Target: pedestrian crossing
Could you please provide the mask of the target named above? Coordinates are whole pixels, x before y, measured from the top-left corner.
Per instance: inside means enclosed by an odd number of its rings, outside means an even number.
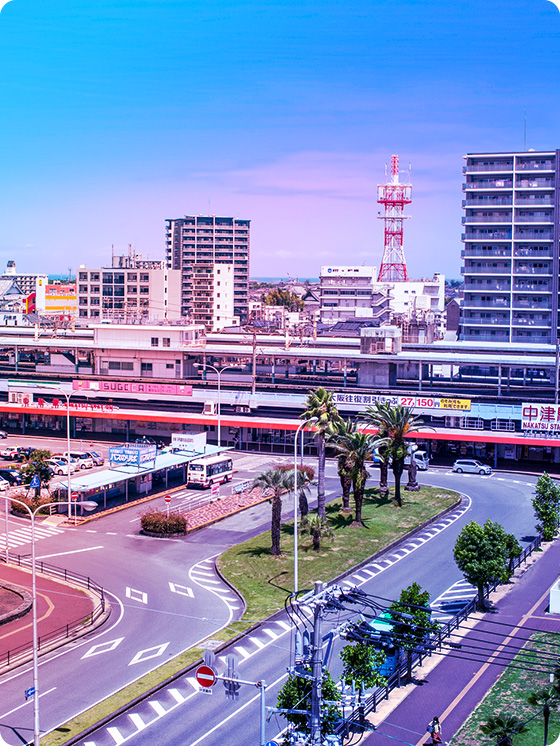
[[[463,579],[455,583],[431,603],[432,615],[433,619],[441,623],[447,622],[466,606],[477,594],[476,588]]]
[[[17,523],[13,520],[9,520],[8,525],[8,549],[14,549],[18,547],[31,544],[32,538],[31,526]],[[35,525],[35,541],[62,534],[64,530],[55,526],[41,525]],[[6,549],[6,541],[5,524],[0,527],[0,548]]]

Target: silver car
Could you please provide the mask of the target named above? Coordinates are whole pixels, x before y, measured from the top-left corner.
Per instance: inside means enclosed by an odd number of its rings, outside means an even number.
[[[452,468],[453,471],[459,473],[465,472],[466,473],[474,473],[484,475],[488,475],[492,473],[492,468],[488,465],[486,465],[475,459],[460,459],[455,461]]]

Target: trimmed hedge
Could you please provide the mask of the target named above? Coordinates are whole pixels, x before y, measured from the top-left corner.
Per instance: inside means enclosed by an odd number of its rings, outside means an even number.
[[[171,513],[167,517],[167,511],[152,508],[141,514],[141,524],[142,530],[163,535],[186,533],[188,524],[187,517],[185,514],[177,513]]]

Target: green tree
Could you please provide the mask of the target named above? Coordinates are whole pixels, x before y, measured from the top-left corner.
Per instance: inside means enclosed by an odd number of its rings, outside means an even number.
[[[366,482],[369,475],[365,467],[366,461],[371,459],[373,451],[373,441],[372,436],[354,428],[353,431],[340,432],[331,439],[331,443],[337,452],[345,456],[347,468],[349,469],[352,482],[355,507],[355,523],[362,524],[362,507]]]
[[[532,692],[527,696],[527,700],[530,705],[535,706],[542,709],[544,722],[544,738],[543,740],[544,746],[547,746],[548,742],[548,736],[550,713],[551,706],[555,706],[558,704],[560,696],[554,687],[550,686],[539,689]]]
[[[418,583],[414,582],[406,588],[402,590],[398,601],[394,601],[389,607],[393,626],[393,639],[399,646],[411,649],[418,645],[430,631],[437,631],[439,624],[431,619],[431,611],[429,605],[430,595],[427,590],[423,590]]]
[[[298,472],[297,481],[298,494],[299,512],[301,517],[305,518],[309,512],[308,497],[310,491],[310,487],[315,484],[314,479],[315,474],[314,470],[311,466],[299,464],[297,468]],[[287,473],[293,477],[293,467],[287,465],[277,465],[275,468]]]
[[[378,439],[377,445],[387,449],[387,457],[392,458],[392,468],[395,484],[395,500],[398,506],[402,506],[401,487],[401,479],[404,468],[404,464],[408,446],[407,437],[418,431],[423,421],[414,415],[412,408],[399,405],[393,406],[387,404],[366,408],[365,419],[371,424],[377,428],[382,437]]]
[[[512,746],[514,736],[527,730],[520,719],[516,716],[502,712],[488,718],[480,727],[482,732],[492,738],[496,738],[496,746]]]
[[[371,688],[375,686],[382,686],[386,684],[386,678],[379,673],[379,669],[385,661],[386,656],[384,652],[376,650],[373,645],[366,642],[355,642],[357,643],[347,645],[341,650],[340,655],[343,665],[342,677],[345,683],[349,685],[354,681],[357,687]]]
[[[545,541],[550,541],[557,535],[560,522],[560,488],[545,471],[539,478],[536,484],[535,491],[535,495],[532,501],[533,507],[537,521],[536,527],[541,533]]]
[[[290,709],[307,710],[308,714],[284,714],[284,717],[300,731],[309,735],[310,731],[311,697],[312,680],[296,675],[290,675],[279,693],[277,704],[280,709]],[[338,708],[335,704],[324,705],[322,712],[322,735],[324,736],[334,732],[335,726],[340,716]],[[338,702],[341,696],[329,672],[325,671],[323,677],[321,690],[323,699],[330,702]],[[311,669],[307,667],[307,673],[311,675]]]
[[[341,419],[333,398],[333,394],[322,386],[309,393],[305,405],[306,409],[299,417],[307,422],[313,418],[317,420],[313,424],[318,450],[318,490],[317,494],[318,514],[322,517],[326,517],[325,496],[325,473],[326,451],[326,440],[336,432],[337,426]]]
[[[38,476],[40,481],[40,487],[36,489],[36,495],[39,496],[41,487],[47,487],[51,478],[52,473],[47,462],[51,457],[51,450],[43,449],[36,449],[30,453],[28,461],[21,467],[20,472],[22,478],[23,484],[29,486],[34,476]]]
[[[512,534],[506,534],[505,538],[506,550],[507,567],[504,574],[504,582],[508,582],[514,571],[513,564],[515,559],[521,555],[523,550],[516,537]]]
[[[484,597],[485,588],[490,584],[501,581],[505,569],[507,556],[506,539],[507,534],[499,524],[487,520],[483,527],[473,521],[463,528],[457,539],[454,549],[455,562],[467,581],[476,587],[478,592],[477,601],[478,608],[486,608]]]
[[[289,289],[277,288],[273,288],[261,296],[261,300],[265,305],[280,306],[287,308],[290,311],[301,311],[304,309],[305,305],[304,301],[295,293]]]
[[[271,526],[271,555],[281,555],[281,549],[280,545],[281,529],[282,494],[293,489],[293,475],[276,468],[272,468],[263,472],[253,480],[252,487],[261,487],[263,495],[272,492],[270,502],[272,507]]]
[[[377,402],[367,408],[360,418],[366,426],[371,426],[377,429],[377,437],[374,444],[375,453],[379,459],[380,479],[380,483],[379,487],[380,495],[387,495],[389,491],[388,484],[388,472],[391,456],[387,441],[388,431],[386,426],[386,422],[390,417],[390,412],[392,405],[388,402],[384,403]]]

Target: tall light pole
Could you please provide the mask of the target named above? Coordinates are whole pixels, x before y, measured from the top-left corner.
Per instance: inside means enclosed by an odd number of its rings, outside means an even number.
[[[221,446],[221,375],[225,370],[238,367],[237,365],[228,365],[218,369],[218,368],[210,364],[206,363],[204,364],[196,364],[195,367],[210,368],[216,372],[218,384],[218,398],[217,415],[218,419],[217,424],[217,434],[218,446]]]
[[[294,439],[294,588],[293,595],[295,596],[299,589],[298,568],[298,481],[297,477],[298,473],[297,454],[297,442],[300,431],[308,425],[315,423],[318,418],[314,417],[301,423],[297,428]],[[302,435],[302,445],[303,443],[303,433]]]
[[[38,512],[47,506],[42,505],[33,510],[24,502],[14,498],[10,500],[24,507],[29,515],[31,520],[32,567],[32,642],[33,664],[33,702],[34,724],[34,738],[33,742],[34,746],[40,746],[39,703],[38,662],[37,600],[36,585],[36,564],[35,541],[35,519]],[[93,510],[97,507],[97,503],[92,501],[83,501],[80,506],[89,511]],[[64,502],[57,504],[66,504]]]

